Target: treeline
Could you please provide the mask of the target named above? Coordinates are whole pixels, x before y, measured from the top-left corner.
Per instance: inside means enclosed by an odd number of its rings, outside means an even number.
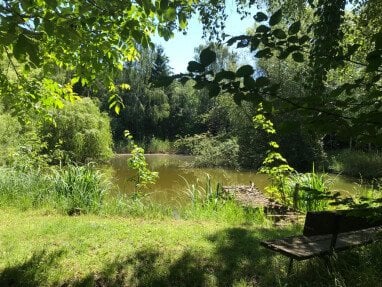
[[[128,143],[124,131],[129,130],[135,140],[149,152],[178,153],[195,155],[195,165],[237,168],[259,169],[269,148],[268,144],[270,140],[275,140],[280,146],[280,152],[297,171],[310,171],[314,165],[316,169],[330,170],[356,176],[363,175],[368,178],[378,177],[380,173],[371,171],[366,167],[373,166],[377,172],[382,161],[379,156],[374,156],[371,165],[370,156],[363,151],[379,147],[358,143],[350,137],[345,138],[311,129],[307,122],[307,116],[291,104],[286,114],[285,111],[285,100],[306,97],[306,76],[308,67],[303,63],[297,64],[292,60],[280,60],[275,58],[257,61],[256,76],[267,76],[272,82],[280,83],[280,96],[284,101],[273,101],[273,112],[266,115],[274,124],[277,134],[271,137],[260,129],[255,129],[252,118],[257,112],[258,105],[243,101],[239,106],[232,95],[227,93],[211,98],[207,89],[199,89],[194,81],[178,82],[162,87],[157,87],[166,77],[172,74],[168,58],[160,46],[154,50],[142,49],[140,59],[124,65],[122,72],[115,77],[115,83],[119,88],[116,95],[124,106],[117,115],[114,109],[110,109],[110,92],[102,85],[90,87],[80,81],[74,87],[74,100],[64,100],[62,104],[50,109],[44,113],[19,117],[13,114],[9,104],[3,100],[0,111],[0,131],[1,145],[0,160],[2,165],[34,165],[42,162],[55,164],[73,162],[78,163],[105,160],[111,157],[114,152],[129,152]],[[209,47],[216,52],[217,58],[213,70],[237,71],[239,56],[226,47],[209,44],[200,46],[195,52],[196,60],[201,50]],[[62,70],[57,77],[64,83],[71,75]],[[350,148],[358,152],[338,152]]]

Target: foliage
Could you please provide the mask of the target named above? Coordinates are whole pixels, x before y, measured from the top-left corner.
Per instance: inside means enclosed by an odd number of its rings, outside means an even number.
[[[303,211],[320,211],[328,209],[330,201],[330,191],[331,182],[325,178],[328,176],[325,174],[317,174],[314,170],[310,173],[294,173],[288,177],[287,182],[285,187],[285,191],[289,207],[292,206],[298,210]]]
[[[159,46],[156,48],[155,59],[152,70],[151,71],[151,81],[156,81],[161,80],[161,78],[168,76],[171,74],[171,69],[169,66],[169,61],[168,57],[164,54],[164,50],[163,47]]]
[[[210,175],[206,173],[205,187],[200,186],[203,185],[198,178],[195,183],[191,184],[187,182],[186,178],[183,178],[186,184],[186,194],[190,199],[193,206],[201,204],[202,206],[212,204],[216,209],[219,204],[223,204],[229,197],[223,190],[221,184],[216,184],[216,187],[213,186]]]
[[[373,35],[367,35],[358,43],[345,37],[342,28],[345,21],[345,1],[341,0],[335,1],[323,0],[316,3],[310,2],[306,9],[312,9],[314,15],[306,28],[302,26],[302,20],[282,22],[283,12],[281,8],[268,16],[260,11],[254,18],[259,23],[253,35],[241,35],[232,37],[227,41],[227,45],[237,44],[237,48],[248,48],[258,59],[270,59],[276,57],[284,61],[289,57],[295,62],[307,65],[308,70],[306,76],[309,80],[304,88],[308,91],[300,97],[286,98],[279,94],[280,84],[259,73],[254,77],[255,70],[253,66],[247,64],[238,68],[236,72],[223,70],[216,72],[211,65],[216,60],[216,54],[208,48],[202,51],[198,61],[190,61],[188,68],[189,73],[185,75],[173,76],[172,80],[181,77],[183,82],[189,79],[196,80],[199,88],[204,87],[208,89],[210,97],[215,97],[221,93],[231,93],[237,105],[245,101],[255,104],[264,103],[264,109],[270,113],[274,113],[274,102],[280,103],[276,107],[285,112],[292,110],[300,112],[308,121],[310,126],[321,133],[328,133],[335,132],[338,136],[345,137],[354,136],[365,142],[381,143],[381,117],[379,106],[380,97],[381,59],[381,32],[373,28]],[[328,83],[328,78],[331,72],[340,69],[346,65],[355,65],[356,69],[362,70],[362,76],[356,76],[345,82]],[[362,45],[367,51],[363,57],[362,53],[355,53]],[[354,29],[349,29],[349,38]]]
[[[178,152],[182,153],[195,155],[194,165],[201,167],[225,167],[238,168],[238,155],[239,147],[235,138],[230,138],[226,139],[222,136],[217,136],[215,137],[208,134],[200,134],[184,137],[177,140],[174,145]]]
[[[1,71],[0,76],[2,80],[1,93],[15,100],[15,107],[21,110],[27,107],[37,110],[43,106],[54,106],[62,100],[51,86],[47,87],[49,92],[46,98],[39,93],[44,82],[34,77],[28,77],[30,71],[34,69],[42,69],[44,80],[53,80],[58,68],[71,72],[71,77],[63,84],[72,85],[80,82],[82,86],[94,84],[96,78],[102,81],[112,97],[111,104],[117,113],[123,105],[115,95],[118,88],[114,83],[114,73],[123,69],[123,62],[130,62],[139,57],[138,47],[152,47],[151,37],[156,33],[161,37],[167,40],[173,36],[173,31],[177,29],[184,31],[187,27],[188,20],[194,13],[198,12],[203,20],[204,27],[211,30],[215,23],[220,22],[224,14],[224,5],[218,1],[213,5],[209,5],[208,1],[183,1],[171,2],[158,0],[153,2],[145,1],[121,3],[117,0],[96,2],[90,1],[21,1],[12,0],[0,3],[1,35],[0,41],[2,45],[1,58],[6,57],[10,62],[17,76],[16,80],[10,79],[6,72]],[[71,35],[71,41],[67,41],[67,35]],[[212,12],[216,17],[210,17]],[[21,68],[17,67],[20,62]]]
[[[37,128],[38,123],[35,121],[23,124],[20,123],[17,118],[8,113],[0,113],[0,166],[10,166],[17,167],[20,169],[24,169],[35,168],[44,164],[46,157],[42,154],[42,150],[45,146],[41,138]]]
[[[272,141],[268,141],[268,151],[266,152],[266,156],[260,169],[260,172],[270,175],[271,185],[270,189],[273,189],[280,194],[283,203],[287,203],[287,194],[285,193],[285,189],[286,179],[289,174],[294,171],[292,167],[290,167],[286,159],[278,152],[279,146],[276,142]],[[259,104],[257,111],[257,114],[253,118],[254,127],[263,131],[267,134],[271,136],[277,133],[274,127],[272,122],[265,116],[262,104]]]
[[[62,109],[56,109],[52,111],[53,115],[54,121],[46,121],[42,129],[42,133],[47,136],[47,150],[55,160],[64,161],[79,162],[83,163],[90,160],[107,160],[112,154],[112,140],[110,128],[109,119],[106,114],[100,113],[99,109],[93,101],[89,98],[83,98],[73,102],[66,102]]]
[[[53,191],[52,189],[53,196],[57,198],[57,202],[59,209],[63,209],[68,215],[77,215],[82,213],[95,212],[99,212],[102,207],[105,194],[109,188],[106,180],[99,171],[95,169],[92,165],[89,164],[84,166],[68,165],[55,171],[51,179],[53,183]]]
[[[130,141],[131,151],[131,157],[129,157],[127,162],[128,166],[135,174],[127,180],[133,181],[135,185],[135,192],[139,195],[140,191],[148,185],[154,183],[158,177],[158,173],[150,170],[146,161],[144,154],[144,149],[133,143],[133,138],[129,131],[125,131],[125,137]]]
[[[37,208],[43,207],[49,203],[49,195],[52,190],[51,180],[46,176],[42,170],[36,169],[20,170],[19,168],[9,167],[0,167],[0,204],[3,206],[10,206],[17,207],[22,209]]]
[[[118,90],[118,97],[123,104],[125,108],[121,110],[118,115],[111,111],[113,136],[115,141],[123,141],[123,131],[127,129],[136,135],[136,140],[143,143],[153,136],[164,137],[161,133],[160,127],[170,114],[170,107],[168,93],[162,88],[156,88],[150,84],[153,80],[156,55],[153,51],[146,49],[140,50],[141,56],[138,60],[125,64],[123,70],[115,80],[116,84],[129,82],[129,89],[122,89]],[[110,110],[109,100],[106,106],[106,99],[104,99],[104,110]],[[162,63],[168,68],[167,63]]]
[[[370,180],[371,179],[382,178],[382,156],[377,152],[368,152],[353,150],[342,150],[333,155],[331,159],[331,164],[330,166],[332,170],[338,173],[358,178],[359,177]]]
[[[171,144],[169,140],[163,140],[153,137],[150,141],[146,149],[148,153],[168,153],[172,151],[172,142]]]

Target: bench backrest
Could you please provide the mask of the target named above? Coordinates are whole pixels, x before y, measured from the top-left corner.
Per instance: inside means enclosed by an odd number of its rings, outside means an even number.
[[[372,227],[382,225],[382,208],[367,208],[369,209],[347,210],[312,212],[308,212],[306,216],[303,235],[308,236],[330,234],[334,234],[353,231]]]

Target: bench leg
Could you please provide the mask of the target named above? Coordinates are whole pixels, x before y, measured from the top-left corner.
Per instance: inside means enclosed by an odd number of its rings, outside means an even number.
[[[289,262],[287,275],[289,276],[291,273],[293,269],[293,258],[290,258]]]

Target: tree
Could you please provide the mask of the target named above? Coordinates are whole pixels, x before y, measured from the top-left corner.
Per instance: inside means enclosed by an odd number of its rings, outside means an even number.
[[[169,67],[169,60],[167,56],[164,53],[163,47],[159,46],[156,48],[155,59],[154,64],[151,73],[151,81],[156,81],[161,79],[161,78],[169,76],[171,73],[171,67]]]
[[[282,21],[283,13],[281,8],[269,16],[262,12],[258,12],[254,17],[258,24],[253,35],[241,35],[230,38],[226,43],[230,46],[236,44],[238,48],[249,48],[257,59],[269,59],[276,57],[283,60],[291,57],[295,63],[307,63],[308,86],[304,87],[307,91],[303,97],[285,98],[278,93],[280,86],[265,75],[253,76],[256,68],[250,65],[245,65],[239,68],[235,72],[223,70],[215,73],[211,64],[216,61],[216,54],[210,49],[201,50],[199,61],[191,61],[188,66],[189,74],[180,76],[183,80],[187,78],[197,80],[197,87],[207,87],[212,98],[222,92],[231,93],[236,103],[241,104],[244,100],[256,105],[262,102],[266,113],[273,113],[274,101],[280,103],[279,107],[286,111],[293,109],[305,117],[305,122],[310,124],[312,128],[324,133],[337,133],[340,137],[357,136],[360,141],[382,143],[382,112],[381,105],[382,89],[381,85],[382,67],[382,31],[375,32],[365,41],[361,43],[346,43],[343,29],[346,18],[345,13],[345,0],[330,1],[326,0],[315,1],[309,1],[314,17],[306,32],[302,28],[302,22],[298,20],[290,23]],[[356,65],[358,70],[362,71],[361,76],[353,80],[328,86],[328,82],[331,73],[343,67],[345,65]],[[368,51],[359,62],[357,52],[363,45]],[[361,5],[361,10],[366,7]]]

